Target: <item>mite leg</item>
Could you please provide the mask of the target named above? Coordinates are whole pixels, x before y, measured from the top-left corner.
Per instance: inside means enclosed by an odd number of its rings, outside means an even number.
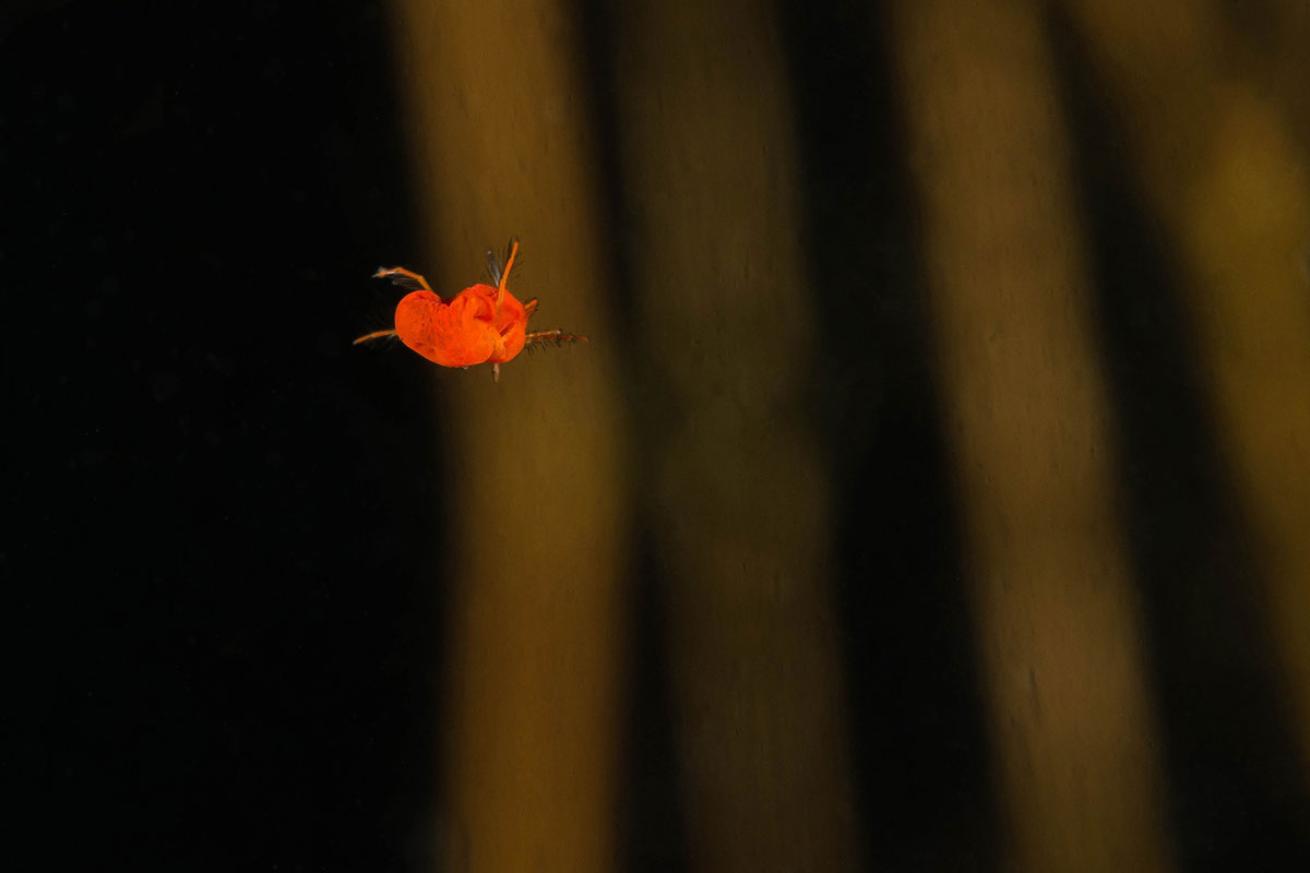
[[[510,250],[508,258],[498,284],[496,303],[497,308],[498,308],[506,288],[517,254],[519,246],[519,241],[517,237],[513,237],[510,242]]]
[[[497,361],[497,363],[493,363],[492,371],[493,375],[493,382],[498,383],[500,376],[500,365]]]
[[[524,303],[525,317],[530,318],[537,310],[539,303],[538,298],[532,298]]]
[[[499,286],[503,272],[503,266],[499,255],[491,250],[487,250],[485,254],[487,269],[492,282]]]
[[[400,277],[401,280],[408,280],[415,283],[423,289],[430,292],[434,291],[423,276],[405,268],[399,267],[393,267],[391,268],[380,268],[373,274],[373,278],[379,278]],[[398,285],[403,283],[394,278]]]
[[[359,345],[359,344],[383,338],[396,336],[396,331],[393,329],[385,329],[368,333],[353,340],[352,345]]]
[[[588,342],[588,338],[583,335],[574,335],[558,329],[526,333],[525,345],[548,343],[556,345],[561,345],[567,343]]]

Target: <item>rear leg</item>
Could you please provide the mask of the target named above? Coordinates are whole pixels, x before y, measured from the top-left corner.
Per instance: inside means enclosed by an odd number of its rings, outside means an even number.
[[[558,329],[527,333],[524,345],[540,345],[544,344],[559,345],[582,342],[583,343],[590,342],[585,335],[574,335]]]

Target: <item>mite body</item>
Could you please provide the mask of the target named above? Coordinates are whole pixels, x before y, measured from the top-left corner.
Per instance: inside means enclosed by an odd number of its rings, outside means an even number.
[[[527,346],[540,343],[558,344],[587,341],[587,337],[556,330],[529,332],[526,325],[538,306],[535,298],[522,303],[506,288],[518,253],[519,241],[512,238],[503,270],[498,258],[491,252],[487,253],[489,270],[496,285],[478,284],[465,288],[447,302],[436,294],[423,276],[401,267],[381,268],[374,274],[374,278],[386,278],[411,291],[396,305],[395,328],[371,332],[354,340],[354,345],[389,337],[398,337],[405,346],[439,366],[464,368],[485,363],[492,364],[493,376],[498,382],[500,365],[513,359]]]

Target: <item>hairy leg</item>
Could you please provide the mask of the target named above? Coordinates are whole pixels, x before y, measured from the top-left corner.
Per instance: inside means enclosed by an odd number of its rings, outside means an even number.
[[[433,291],[424,276],[402,267],[392,267],[390,268],[380,268],[373,274],[373,278],[390,278],[398,284],[405,284],[402,280],[408,280],[415,283],[424,290]]]
[[[573,335],[557,329],[535,332],[531,332],[526,335],[525,345],[530,345],[547,343],[557,345],[561,345],[567,343],[588,342],[588,338],[583,335]]]
[[[498,308],[507,286],[507,285],[519,248],[519,241],[517,237],[513,237],[510,242],[510,249],[508,258],[498,284],[496,302]]]

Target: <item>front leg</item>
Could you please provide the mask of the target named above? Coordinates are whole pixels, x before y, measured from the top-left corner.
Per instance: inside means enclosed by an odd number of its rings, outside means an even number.
[[[435,293],[424,277],[417,273],[402,267],[393,267],[389,268],[380,268],[373,274],[373,278],[390,278],[395,284],[415,290],[420,289]]]

